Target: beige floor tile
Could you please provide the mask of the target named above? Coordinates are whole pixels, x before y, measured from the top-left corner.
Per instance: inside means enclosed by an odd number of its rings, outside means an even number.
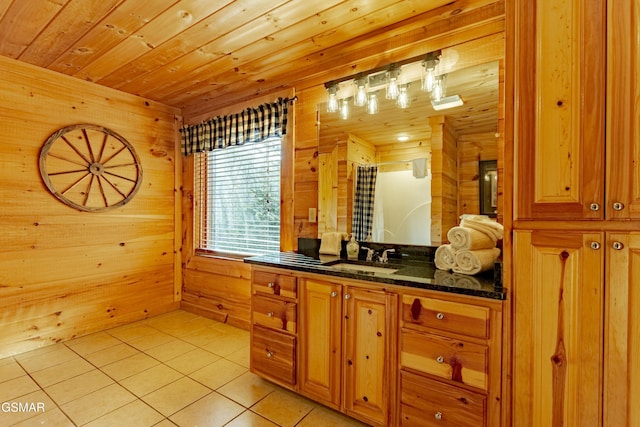
[[[0,360],[0,383],[16,378],[21,376],[26,375],[26,371],[12,358],[8,358]]]
[[[33,372],[41,370],[75,359],[79,359],[81,357],[63,344],[55,344],[57,345],[47,346],[51,348],[38,349],[30,352],[15,356],[19,364],[28,372]]]
[[[189,374],[190,377],[214,390],[224,385],[234,379],[247,372],[246,368],[225,359],[221,359],[196,371]]]
[[[67,403],[61,406],[62,411],[77,425],[83,425],[109,413],[135,400],[137,398],[123,387],[117,384],[113,384],[106,387]]]
[[[165,419],[160,422],[154,425],[154,427],[176,427],[176,424],[171,421],[167,419]]]
[[[150,427],[165,419],[165,417],[145,403],[139,400],[135,400],[85,425],[87,427],[104,427],[123,426]]]
[[[16,424],[10,424],[14,427],[32,427],[37,425],[41,425],[49,427],[74,427],[74,425],[59,408],[55,407],[54,408],[45,412],[23,421]],[[2,423],[2,418],[0,415],[0,425],[10,425]]]
[[[73,401],[83,396],[114,384],[113,380],[101,371],[96,369],[86,373],[45,388],[46,393],[59,405]]]
[[[191,331],[185,331],[184,335],[179,338],[187,342],[199,347],[203,347],[213,342],[220,337],[224,335],[224,333],[212,329],[208,327],[200,327],[202,328],[197,328]]]
[[[139,322],[135,322],[137,323],[122,326],[105,331],[109,334],[122,341],[127,343],[138,340],[152,334],[160,332],[159,331],[149,326]]]
[[[250,339],[248,334],[240,333],[233,333],[220,336],[210,343],[201,347],[204,349],[218,355],[225,357],[237,351],[246,347],[250,344]]]
[[[184,377],[141,398],[147,403],[165,416],[169,416],[186,407],[210,393],[210,389],[187,377]]]
[[[323,406],[318,406],[312,410],[296,427],[316,427],[320,426],[325,427],[366,427],[367,425]]]
[[[40,387],[47,387],[73,377],[77,376],[95,369],[95,368],[92,364],[81,358],[74,359],[39,371],[33,372],[31,375],[34,380],[38,383]]]
[[[5,402],[13,400],[11,399],[16,399],[33,392],[40,390],[40,387],[27,375],[22,375],[22,376],[0,383],[0,402]]]
[[[65,344],[75,352],[83,356],[121,344],[121,341],[105,332],[98,332],[69,341]]]
[[[96,366],[101,367],[124,359],[140,353],[140,351],[126,344],[122,343],[84,356],[83,357]]]
[[[42,421],[46,421],[50,419],[58,422],[62,420],[55,413],[58,409],[54,402],[41,390],[38,390],[15,399],[10,399],[10,405],[14,402],[24,405],[25,410],[20,410],[19,406],[17,412],[10,411],[0,410],[0,426],[12,426],[16,424],[20,425],[31,426],[37,425]],[[48,423],[45,425],[57,425]],[[70,425],[68,424],[56,424],[59,425]]]
[[[199,426],[216,427],[223,426],[243,412],[245,408],[219,394],[213,392],[170,417],[170,420],[181,426]]]
[[[102,367],[101,370],[117,381],[119,381],[153,367],[161,363],[144,353],[137,353],[137,354]]]
[[[247,410],[240,415],[229,423],[224,426],[226,427],[280,427],[275,424],[259,415]]]
[[[250,367],[250,347],[249,345],[233,352],[225,357],[227,359],[233,361],[233,362],[245,367],[248,368]]]
[[[209,325],[210,328],[216,331],[224,333],[224,334],[249,333],[248,331],[228,324],[216,321],[213,321],[211,325]]]
[[[197,347],[196,349],[188,352],[182,355],[166,361],[165,364],[175,369],[184,374],[189,374],[221,359],[220,357]]]
[[[158,365],[120,381],[119,383],[137,396],[141,397],[177,380],[184,376],[181,373],[164,365]]]
[[[166,361],[182,355],[197,348],[196,346],[179,339],[172,339],[171,341],[149,349],[145,350],[145,353],[158,360],[164,362]]]
[[[160,345],[165,344],[176,339],[174,336],[155,330],[154,332],[147,335],[143,337],[129,342],[130,345],[140,350],[144,351]]]
[[[245,373],[223,386],[217,389],[218,393],[223,395],[248,408],[278,388],[278,387],[271,383],[250,372]]]
[[[279,425],[285,427],[294,426],[313,409],[318,405],[309,400],[286,390],[280,388],[270,394],[253,406],[251,410]],[[325,426],[321,423],[316,426]]]

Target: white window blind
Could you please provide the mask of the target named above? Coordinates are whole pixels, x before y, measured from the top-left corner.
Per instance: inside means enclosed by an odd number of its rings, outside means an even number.
[[[280,184],[281,142],[280,138],[271,138],[263,142],[251,143],[214,150],[197,154],[195,175],[196,179],[196,205],[199,211],[199,219],[196,223],[196,231],[199,235],[198,246],[201,250],[251,255],[278,252],[280,248]]]

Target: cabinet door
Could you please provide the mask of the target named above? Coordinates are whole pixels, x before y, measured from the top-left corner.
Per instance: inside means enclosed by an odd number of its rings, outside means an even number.
[[[606,0],[528,0],[516,2],[515,77],[515,97],[516,179],[514,193],[516,204],[515,219],[603,219],[604,183],[605,58]]]
[[[344,405],[347,413],[384,425],[391,425],[390,405],[394,400],[393,392],[395,383],[395,357],[397,306],[397,295],[378,291],[372,291],[349,286],[344,292],[345,309],[344,321],[345,329],[344,382]]]
[[[514,307],[514,391],[513,395],[514,419],[513,425],[520,427],[559,426],[600,426],[602,422],[602,409],[603,287],[604,242],[602,233],[584,233],[560,231],[519,231],[514,232]]]
[[[341,359],[341,337],[342,285],[312,280],[306,280],[303,285],[300,306],[299,338],[300,346],[300,374],[299,379],[301,392],[317,399],[327,405],[337,409],[340,403]]]
[[[608,279],[606,321],[604,411],[604,425],[608,427],[625,427],[640,426],[640,409],[638,405],[640,398],[640,233],[620,234],[607,235],[607,262],[606,266]]]
[[[609,173],[607,180],[607,216],[614,219],[640,218],[640,84],[638,77],[640,70],[640,2],[636,0],[617,0],[608,2],[608,54],[607,61],[609,78],[607,88],[607,169]]]

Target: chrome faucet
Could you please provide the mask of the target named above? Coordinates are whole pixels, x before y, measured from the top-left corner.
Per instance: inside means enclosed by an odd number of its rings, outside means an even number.
[[[388,261],[388,253],[395,253],[395,249],[391,248],[393,249],[388,249],[384,250],[381,257],[380,258],[380,262],[383,263],[387,263]]]
[[[361,247],[361,249],[363,249],[367,250],[366,261],[368,262],[372,262],[373,260],[373,256],[375,255],[375,251],[372,249],[365,247]]]

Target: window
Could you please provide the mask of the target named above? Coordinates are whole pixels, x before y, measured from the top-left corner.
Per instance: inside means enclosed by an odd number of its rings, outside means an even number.
[[[196,221],[197,248],[202,251],[209,251],[253,255],[280,251],[280,187],[281,139],[272,137],[262,142],[244,144],[196,154],[195,163],[195,179],[197,215],[199,217]]]

